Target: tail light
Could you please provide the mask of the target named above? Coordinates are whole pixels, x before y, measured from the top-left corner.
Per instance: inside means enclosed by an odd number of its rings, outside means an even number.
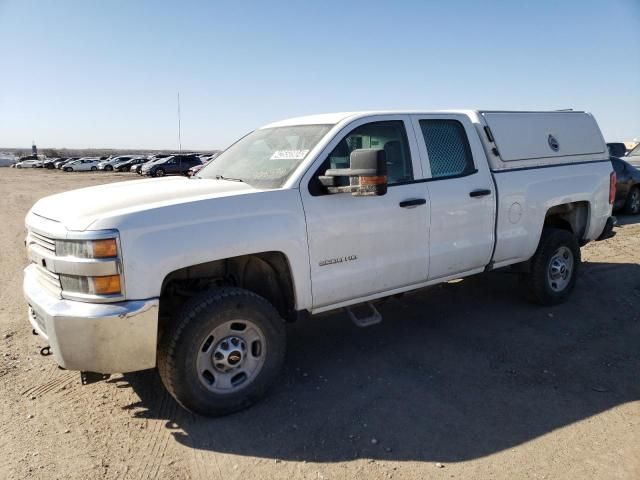
[[[616,171],[614,171],[610,173],[610,179],[609,198],[609,202],[612,206],[613,205],[615,198],[616,194],[616,190],[617,176],[615,172]]]

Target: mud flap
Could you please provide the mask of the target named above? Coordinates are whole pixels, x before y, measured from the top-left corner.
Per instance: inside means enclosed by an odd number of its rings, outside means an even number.
[[[607,239],[616,235],[613,229],[617,224],[617,218],[614,216],[610,216],[607,220],[606,224],[602,233],[595,241],[599,241]]]

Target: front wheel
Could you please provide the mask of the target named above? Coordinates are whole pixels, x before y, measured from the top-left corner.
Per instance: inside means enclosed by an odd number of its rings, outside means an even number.
[[[262,398],[280,372],[284,359],[286,343],[285,325],[275,308],[265,299],[249,291],[238,288],[221,288],[209,291],[188,302],[180,314],[162,333],[158,350],[158,369],[164,385],[173,397],[185,408],[193,412],[207,416],[219,416],[243,409]]]
[[[635,215],[640,213],[640,186],[636,186],[632,188],[627,197],[624,209],[625,213]]]
[[[92,166],[91,169],[91,171],[97,171],[97,167],[96,166]]]
[[[154,172],[153,176],[158,177],[162,177],[166,174],[165,173],[164,169],[160,168],[159,168]]]
[[[531,268],[526,277],[527,286],[532,299],[537,303],[544,305],[552,305],[564,303],[574,288],[581,259],[579,245],[574,234],[566,230],[551,228],[544,228],[536,253],[531,260]]]
[[[113,167],[110,165],[106,165],[104,169],[107,171],[113,171]]]
[[[73,170],[73,168],[71,167],[65,167],[64,170],[66,172],[72,172]]]

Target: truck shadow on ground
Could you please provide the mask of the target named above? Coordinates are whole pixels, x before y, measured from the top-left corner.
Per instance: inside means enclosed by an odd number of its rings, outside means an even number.
[[[130,383],[141,401],[126,407],[136,417],[165,419],[177,442],[196,449],[285,460],[331,462],[360,458],[452,462],[469,460],[504,450],[617,406],[640,399],[640,386],[637,376],[640,366],[640,264],[586,263],[570,302],[550,309],[523,302],[515,274],[494,272],[390,301],[380,307],[385,321],[367,329],[355,328],[342,313],[314,319],[290,326],[286,370],[268,398],[244,412],[217,419],[200,418],[181,409],[164,391],[155,370],[126,375],[120,380]]]

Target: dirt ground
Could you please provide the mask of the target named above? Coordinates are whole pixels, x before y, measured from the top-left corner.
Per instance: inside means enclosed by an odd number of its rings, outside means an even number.
[[[21,290],[22,270],[26,265],[23,218],[36,199],[63,190],[132,178],[134,174],[70,173],[2,168],[0,172],[0,416],[0,478],[87,479],[93,478],[170,479],[332,479],[337,478],[640,479],[640,218],[622,217],[614,238],[585,246],[583,268],[571,301],[555,308],[544,308],[524,302],[514,274],[496,271],[382,304],[383,323],[361,330],[340,313],[290,325],[285,372],[267,399],[249,410],[225,418],[207,419],[184,412],[163,389],[155,370],[114,376],[108,381],[81,387],[78,373],[59,370],[51,358],[39,355],[44,340],[31,334]]]

